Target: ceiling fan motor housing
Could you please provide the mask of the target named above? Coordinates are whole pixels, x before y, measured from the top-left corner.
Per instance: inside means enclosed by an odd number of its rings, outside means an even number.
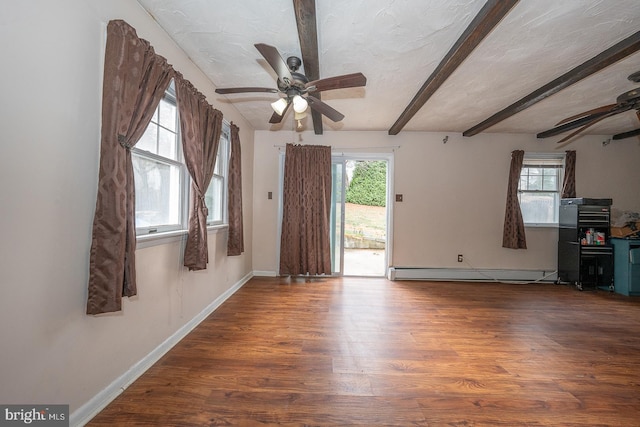
[[[280,91],[286,94],[289,99],[296,95],[301,95],[307,92],[305,87],[309,80],[304,74],[297,72],[302,63],[301,62],[300,58],[293,56],[289,56],[286,61],[293,81],[289,81],[285,77],[285,81],[278,79],[278,87]]]
[[[631,81],[638,83],[640,83],[640,71],[637,71],[628,76],[628,79]]]
[[[305,84],[309,82],[308,78],[304,75],[300,73],[295,72],[291,72],[292,76],[293,77],[295,82],[300,84],[303,88]]]
[[[618,104],[627,104],[640,102],[640,89],[634,89],[632,90],[624,93],[617,97],[617,100],[616,100]]]
[[[296,95],[299,95],[306,92],[305,87],[309,80],[304,74],[297,72],[302,63],[299,57],[293,56],[289,56],[286,61],[288,67],[293,81],[289,81],[286,77],[284,81],[278,79],[277,83],[280,91],[284,93],[289,97]]]

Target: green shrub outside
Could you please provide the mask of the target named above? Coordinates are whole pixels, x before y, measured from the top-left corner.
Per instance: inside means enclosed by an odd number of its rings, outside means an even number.
[[[351,181],[346,193],[346,202],[351,203],[370,206],[386,206],[386,162],[382,161],[366,161],[356,163]]]

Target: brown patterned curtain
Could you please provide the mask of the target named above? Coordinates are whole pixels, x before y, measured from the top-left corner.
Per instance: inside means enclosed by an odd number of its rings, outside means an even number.
[[[97,314],[121,310],[121,296],[136,296],[135,249],[136,244],[135,225],[135,213],[134,176],[130,150],[143,134],[174,74],[172,67],[161,56],[157,55],[147,41],[139,38],[134,29],[122,20],[115,20],[108,23],[103,86],[101,143],[98,190],[92,237],[88,291],[87,314]]]
[[[199,270],[206,269],[208,261],[207,228],[207,223],[208,210],[205,203],[205,194],[213,175],[217,151],[222,128],[222,113],[208,104],[204,96],[193,87],[191,83],[178,74],[176,78],[176,95],[180,120],[183,151],[187,168],[192,179],[187,242],[184,255],[184,265],[191,270]]]
[[[563,181],[562,198],[575,198],[576,196],[575,168],[576,166],[576,150],[566,150],[565,164],[564,179]]]
[[[524,223],[518,198],[518,187],[524,156],[524,151],[520,150],[516,150],[512,152],[508,187],[503,234],[503,247],[515,249],[527,249]]]
[[[231,123],[230,129],[231,147],[231,153],[229,163],[228,194],[228,221],[229,223],[227,256],[236,256],[240,255],[244,252],[243,227],[242,194],[241,152],[239,133],[239,129],[235,124]]]
[[[327,146],[315,146],[286,144],[283,197],[283,212],[280,259],[280,275],[331,274],[330,237],[329,223],[331,204],[331,148]]]

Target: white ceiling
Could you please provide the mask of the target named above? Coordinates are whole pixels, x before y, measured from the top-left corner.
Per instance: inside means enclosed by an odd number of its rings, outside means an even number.
[[[406,125],[402,131],[430,131],[463,132],[634,33],[640,29],[640,0],[521,0]],[[366,87],[323,92],[322,100],[347,116],[340,123],[334,123],[324,117],[324,130],[361,130],[388,131],[417,92],[483,6],[486,0],[316,0],[320,73],[321,78],[361,71],[368,78]],[[255,86],[276,88],[275,75],[255,48],[255,42],[276,46],[283,57],[301,54],[292,0],[138,0],[217,87]],[[536,133],[552,128],[561,118],[614,102],[617,95],[639,86],[626,78],[640,69],[640,53],[635,53],[490,128],[486,132]],[[278,94],[230,94],[209,100],[214,106],[230,101],[257,130],[293,129],[293,119],[290,115],[279,125],[268,124],[272,111],[269,105]],[[608,135],[639,128],[634,112],[625,112],[594,125],[587,133]],[[305,128],[312,129],[309,117]]]

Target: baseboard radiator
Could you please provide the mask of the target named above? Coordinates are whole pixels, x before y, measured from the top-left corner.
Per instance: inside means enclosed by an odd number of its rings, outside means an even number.
[[[390,280],[423,280],[446,281],[471,281],[494,282],[521,282],[525,283],[534,282],[555,282],[557,278],[557,271],[533,270],[488,269],[466,269],[444,268],[422,268],[400,267],[390,267],[388,276]]]

